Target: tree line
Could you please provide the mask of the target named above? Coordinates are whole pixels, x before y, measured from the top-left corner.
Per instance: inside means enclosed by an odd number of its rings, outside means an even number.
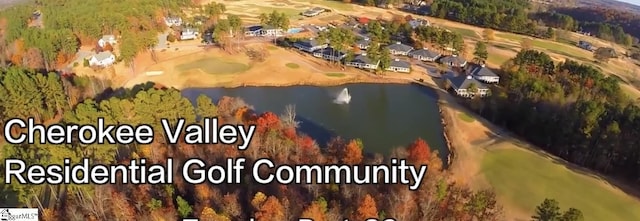
[[[591,18],[587,20],[582,20],[574,19],[574,17],[569,15],[556,12],[539,12],[531,15],[533,18],[543,22],[546,26],[569,31],[580,31],[590,33],[594,36],[607,41],[613,42],[627,46],[638,43],[637,38],[626,32],[632,33],[630,28],[625,28],[618,23],[611,21],[599,20]],[[597,17],[597,15],[590,15],[593,16]],[[577,18],[583,18],[575,16]]]
[[[42,74],[17,68],[10,68],[0,74],[0,106],[2,122],[11,117],[36,117],[38,122],[66,124],[96,124],[95,119],[102,116],[108,124],[135,124],[147,123],[161,131],[160,119],[164,118],[174,122],[180,117],[191,123],[199,123],[202,117],[218,117],[222,124],[257,124],[256,134],[247,150],[240,151],[232,145],[218,144],[196,145],[180,144],[168,144],[161,133],[157,133],[153,143],[124,145],[108,144],[5,144],[1,151],[3,158],[20,158],[31,164],[49,165],[62,163],[62,158],[70,158],[73,163],[88,157],[92,163],[110,164],[145,157],[149,163],[161,163],[171,156],[177,164],[189,158],[206,157],[207,164],[223,164],[226,158],[245,157],[249,163],[261,158],[269,158],[278,164],[344,164],[353,165],[386,163],[390,157],[407,159],[414,164],[429,164],[429,171],[420,190],[411,191],[403,185],[372,185],[364,186],[339,184],[317,185],[259,185],[249,180],[241,185],[191,185],[176,177],[173,185],[132,185],[128,184],[90,185],[44,185],[0,184],[0,205],[5,207],[24,206],[41,209],[44,221],[59,220],[71,221],[82,220],[176,220],[180,217],[198,217],[202,220],[247,220],[249,216],[268,221],[290,220],[300,217],[308,217],[317,220],[335,220],[347,217],[358,220],[370,217],[392,217],[398,220],[500,220],[501,208],[496,202],[494,192],[487,190],[473,191],[463,185],[452,182],[436,151],[432,151],[424,140],[418,139],[405,147],[396,148],[390,156],[366,154],[360,141],[336,138],[326,144],[318,144],[312,138],[297,131],[294,111],[279,116],[271,112],[259,113],[253,111],[248,104],[237,98],[224,97],[217,102],[203,95],[198,96],[193,103],[178,91],[150,83],[139,85],[130,89],[106,89],[98,87],[102,83],[79,77],[60,77],[54,73]]]
[[[532,50],[523,50],[514,58],[504,64],[500,73],[500,87],[494,88],[492,95],[484,101],[476,99],[467,102],[471,108],[492,121],[507,128],[545,150],[571,162],[606,174],[624,178],[636,184],[640,177],[640,141],[637,128],[640,124],[640,109],[635,101],[628,98],[621,89],[617,78],[605,75],[598,69],[569,60],[555,64],[548,54]]]

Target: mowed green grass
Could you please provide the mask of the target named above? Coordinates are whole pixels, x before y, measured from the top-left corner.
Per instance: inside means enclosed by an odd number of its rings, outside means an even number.
[[[191,62],[178,65],[174,68],[181,72],[185,72],[196,69],[199,69],[204,72],[210,74],[234,74],[243,72],[249,69],[251,67],[246,64],[225,60],[221,58],[211,57],[206,58],[202,58],[198,60]]]
[[[545,40],[531,38],[532,46],[555,52],[561,51],[562,52],[573,55],[573,56],[588,57],[589,53],[586,51],[576,47],[576,46]],[[524,37],[524,36],[514,34],[506,33],[495,33],[496,37],[511,40],[520,43]]]
[[[331,72],[333,73],[325,73],[326,76],[331,77],[343,77],[346,75],[343,73],[335,73]]]
[[[597,179],[576,173],[559,164],[555,163],[550,159],[526,150],[510,148],[511,149],[502,149],[490,150],[485,156],[482,163],[482,171],[491,185],[504,200],[507,208],[514,207],[533,214],[535,207],[541,203],[545,198],[552,198],[558,201],[563,211],[571,207],[579,209],[583,212],[586,221],[618,220],[622,221],[631,220],[637,220],[640,216],[640,202],[627,195],[609,189]]]
[[[461,28],[445,27],[447,29],[453,32],[458,33],[464,37],[467,38],[475,39],[479,39],[480,37],[475,31],[468,29]]]

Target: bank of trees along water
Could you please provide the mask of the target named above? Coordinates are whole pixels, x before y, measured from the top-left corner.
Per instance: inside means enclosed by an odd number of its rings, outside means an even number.
[[[90,158],[91,162],[109,164],[143,157],[152,163],[161,163],[171,156],[177,163],[189,158],[208,156],[205,160],[210,164],[224,164],[226,157],[246,157],[250,163],[259,158],[270,158],[279,164],[377,164],[386,162],[385,157],[364,155],[361,142],[335,139],[322,149],[310,137],[296,132],[295,123],[271,113],[254,113],[242,100],[226,97],[216,103],[202,94],[193,104],[174,89],[160,89],[151,83],[137,86],[132,89],[110,90],[94,97],[92,91],[101,91],[100,83],[81,78],[60,78],[54,74],[45,75],[14,68],[0,74],[0,97],[1,123],[12,117],[36,117],[38,122],[69,124],[96,124],[96,119],[102,117],[110,124],[136,124],[147,123],[157,128],[155,142],[149,145],[79,144],[54,145],[50,144],[5,144],[1,151],[3,158],[20,158],[31,164],[49,165],[62,163],[62,158],[70,158],[77,163],[82,157]],[[499,220],[500,208],[496,203],[494,194],[489,191],[474,192],[463,186],[450,182],[436,151],[431,151],[425,141],[419,139],[406,147],[397,148],[391,156],[408,159],[412,163],[429,165],[428,175],[419,191],[411,191],[404,185],[281,185],[277,184],[259,185],[248,179],[250,171],[245,174],[247,181],[241,185],[191,185],[176,177],[176,183],[171,185],[43,185],[1,184],[2,206],[24,205],[43,209],[43,220],[175,220],[179,217],[198,216],[203,220],[245,220],[249,217],[258,217],[262,220],[282,221],[303,216],[321,220],[334,220],[344,217],[356,218],[369,217],[393,217],[399,220],[470,220],[475,217],[481,220]],[[197,123],[200,117],[215,117],[228,124],[256,124],[258,128],[249,148],[243,152],[230,145],[206,145],[166,144],[159,123],[162,117],[174,122],[181,117],[192,123]]]
[[[604,173],[623,177],[637,184],[640,177],[640,141],[639,137],[640,111],[636,101],[630,99],[621,91],[618,80],[614,77],[603,75],[598,69],[569,60],[555,64],[547,54],[531,50],[519,52],[516,57],[505,64],[501,73],[501,84],[486,101],[470,100],[471,107],[494,122],[508,128],[544,149],[569,161]]]

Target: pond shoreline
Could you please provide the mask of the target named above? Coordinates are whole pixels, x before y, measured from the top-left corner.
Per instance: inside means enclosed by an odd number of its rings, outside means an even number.
[[[229,83],[222,85],[217,85],[198,87],[187,87],[190,88],[230,88],[228,89],[246,87],[279,87],[302,86],[317,86],[321,87],[326,86],[338,86],[347,84],[362,83],[387,84],[416,84],[421,87],[425,87],[434,91],[436,102],[438,109],[438,113],[440,117],[440,122],[443,131],[442,134],[448,154],[442,159],[446,159],[443,166],[447,168],[452,164],[455,159],[455,148],[452,144],[450,139],[451,127],[450,121],[453,119],[448,119],[446,115],[446,110],[443,110],[443,105],[446,103],[440,91],[441,89],[434,85],[432,85],[412,79],[395,76],[381,76],[369,75],[365,77],[359,76],[361,77],[342,79],[337,79],[333,81],[305,81],[281,83],[259,82],[245,82]],[[183,90],[187,88],[179,88]]]

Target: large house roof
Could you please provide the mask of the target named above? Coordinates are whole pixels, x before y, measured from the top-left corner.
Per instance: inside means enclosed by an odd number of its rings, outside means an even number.
[[[479,65],[473,65],[470,74],[477,76],[489,76],[493,77],[494,76],[499,76],[494,73],[494,72],[487,68],[483,66]]]
[[[466,60],[458,56],[446,56],[442,58],[441,57],[441,62],[444,63],[448,63],[460,65],[466,63]]]
[[[365,38],[356,42],[357,45],[362,45],[366,46],[370,44],[371,42],[371,40],[367,38]]]
[[[409,52],[409,55],[418,55],[423,57],[434,58],[435,58],[441,55],[440,53],[433,51],[432,51],[428,49],[419,49],[417,50],[416,50]]]
[[[326,47],[328,48],[320,49],[313,52],[316,53],[322,53],[323,55],[337,57],[341,57],[346,55],[346,53],[339,51],[330,47]]]
[[[93,57],[97,59],[95,60],[101,61],[106,59],[114,55],[110,52],[108,51],[104,51],[102,52],[101,52],[93,56]]]
[[[399,59],[395,59],[391,61],[390,66],[391,67],[410,68],[411,66],[411,64],[407,61]]]
[[[451,77],[448,78],[452,84],[453,87],[459,89],[468,89],[472,84],[476,86],[479,89],[486,89],[487,87],[482,83],[471,76],[469,75],[459,75],[461,76]]]
[[[395,42],[397,43],[389,45],[386,47],[390,50],[399,51],[407,52],[413,49],[413,47],[403,44],[399,42]]]
[[[297,40],[296,44],[307,48],[311,48],[316,47],[322,45],[322,44],[318,42],[314,39],[306,39],[298,41]]]
[[[263,27],[260,25],[252,25],[254,26],[249,26],[245,28],[247,31],[251,31],[252,32],[261,30]]]
[[[358,63],[366,64],[377,65],[372,60],[363,53],[364,54],[360,54],[353,58],[354,59],[349,62]]]

